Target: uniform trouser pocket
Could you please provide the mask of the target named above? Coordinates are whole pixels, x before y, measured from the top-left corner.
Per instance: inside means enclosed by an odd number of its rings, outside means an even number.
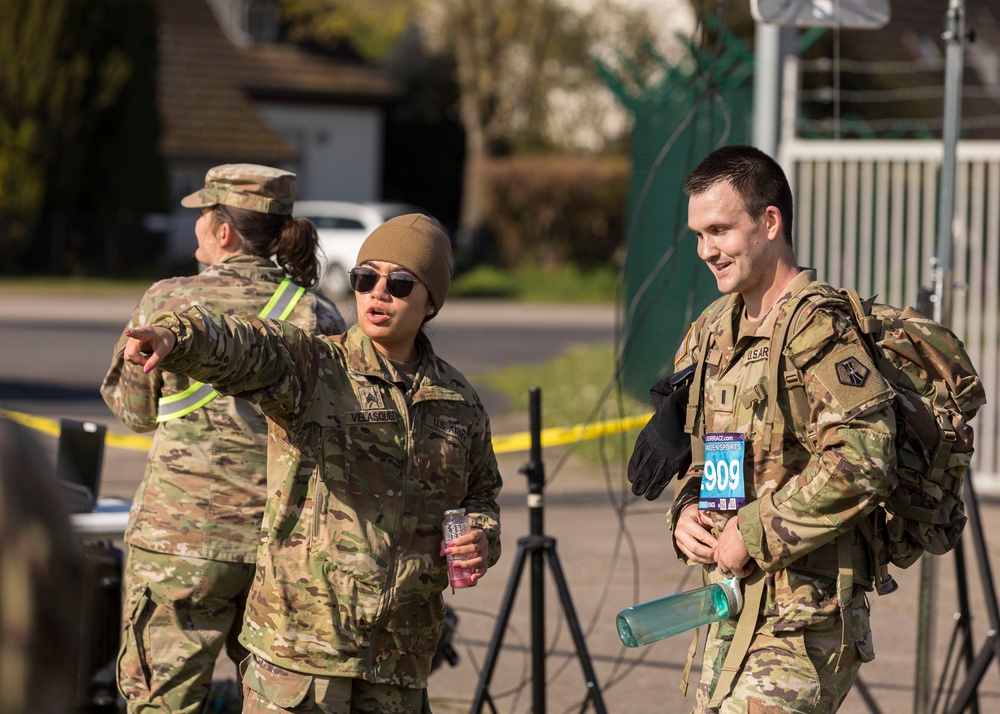
[[[130,706],[149,703],[173,714],[195,714],[201,711],[210,691],[214,667],[227,637],[234,646],[247,591],[254,566],[160,553],[130,546],[125,573],[126,602],[123,608],[122,644],[118,665],[119,690]]]
[[[117,661],[117,678],[119,692],[126,701],[148,700],[150,695],[150,686],[151,676],[148,650],[145,635],[152,610],[152,603],[148,588],[144,588],[130,597],[124,608],[122,627],[121,645]]]
[[[309,675],[293,672],[273,665],[251,654],[240,667],[243,678],[244,714],[255,714],[259,712],[274,712],[276,706],[279,711],[290,711],[304,703],[310,692],[314,678]]]

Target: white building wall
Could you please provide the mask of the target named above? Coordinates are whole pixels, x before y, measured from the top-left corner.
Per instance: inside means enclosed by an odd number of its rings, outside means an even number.
[[[324,107],[262,102],[257,105],[263,117],[300,152],[300,160],[297,170],[297,200],[334,200],[367,201],[381,199],[383,118],[381,109],[366,107]]]

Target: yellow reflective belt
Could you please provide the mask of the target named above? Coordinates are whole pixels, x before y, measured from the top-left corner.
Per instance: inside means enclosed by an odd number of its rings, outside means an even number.
[[[156,421],[160,423],[173,419],[182,417],[204,406],[220,395],[209,385],[195,381],[188,389],[176,394],[159,398],[158,403],[158,412]],[[289,278],[285,278],[267,303],[258,315],[262,319],[286,319],[305,292],[305,288],[297,285]]]

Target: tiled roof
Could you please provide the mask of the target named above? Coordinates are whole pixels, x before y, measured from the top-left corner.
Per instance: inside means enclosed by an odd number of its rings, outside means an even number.
[[[259,115],[253,97],[335,105],[364,103],[369,105],[386,102],[394,87],[381,73],[371,67],[328,60],[291,46],[263,45],[242,49],[233,44],[221,29],[205,0],[158,0],[159,41],[158,102],[163,128],[160,147],[168,159],[279,164],[297,159],[297,151]]]

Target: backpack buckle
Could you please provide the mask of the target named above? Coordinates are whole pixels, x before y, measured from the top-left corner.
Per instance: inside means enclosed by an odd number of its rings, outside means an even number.
[[[951,444],[957,441],[957,433],[955,430],[947,413],[939,412],[935,416],[943,441]]]
[[[738,400],[744,408],[748,408],[757,403],[765,401],[767,397],[767,391],[763,384],[757,384],[752,389],[742,393],[738,396]]]

